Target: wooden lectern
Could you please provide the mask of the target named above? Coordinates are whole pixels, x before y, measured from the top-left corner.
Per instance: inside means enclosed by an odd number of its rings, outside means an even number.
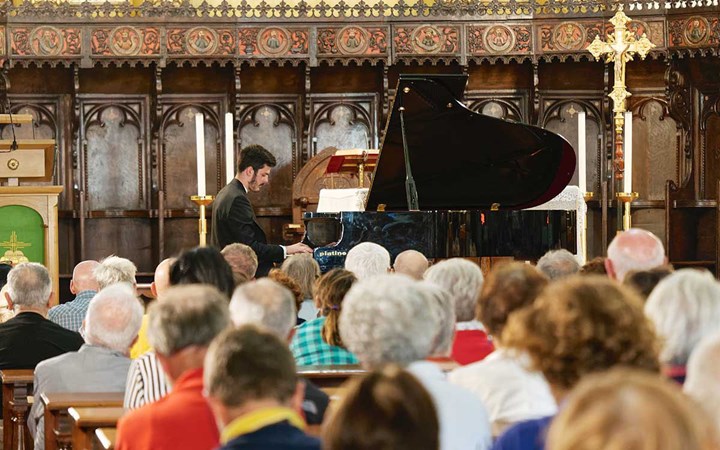
[[[0,140],[0,222],[0,229],[4,230],[0,238],[0,262],[9,260],[14,264],[25,261],[40,262],[48,268],[53,284],[53,304],[57,304],[59,296],[58,205],[58,197],[64,187],[48,185],[19,185],[20,179],[24,182],[45,182],[52,181],[55,150],[55,141],[51,139],[22,139],[18,140]],[[42,256],[37,258],[28,258],[25,254],[33,244],[24,238],[28,230],[20,229],[22,225],[15,222],[14,215],[6,211],[25,211],[21,208],[27,208],[38,214],[42,229],[42,242],[34,244],[44,246]],[[28,123],[26,115],[12,115],[12,124]],[[8,115],[0,115],[0,123],[11,124]]]
[[[379,150],[350,149],[348,150],[337,150],[333,156],[329,160],[326,171],[327,174],[340,173],[349,173],[356,174],[358,178],[358,187],[364,188],[364,174],[366,170],[373,170],[376,166],[379,154]]]

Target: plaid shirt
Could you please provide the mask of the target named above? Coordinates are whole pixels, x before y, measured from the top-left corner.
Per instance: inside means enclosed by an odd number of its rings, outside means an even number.
[[[48,313],[48,319],[61,326],[72,331],[78,332],[85,317],[90,301],[97,293],[95,290],[87,290],[79,292],[74,300],[51,308]]]
[[[358,364],[358,360],[354,355],[343,348],[327,344],[322,338],[321,332],[325,322],[325,316],[302,323],[298,326],[291,342],[290,347],[297,365],[312,365],[314,364],[325,365]]]

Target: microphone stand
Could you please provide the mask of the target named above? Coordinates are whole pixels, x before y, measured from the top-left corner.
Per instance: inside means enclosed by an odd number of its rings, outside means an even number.
[[[409,93],[411,88],[407,87],[402,89],[402,93],[397,93],[400,97],[400,105],[398,109],[400,117],[402,141],[403,141],[403,149],[406,177],[405,185],[406,189],[407,202],[409,211],[419,211],[419,204],[418,195],[415,182],[412,174],[406,135],[404,114],[405,110],[403,103],[404,94]]]

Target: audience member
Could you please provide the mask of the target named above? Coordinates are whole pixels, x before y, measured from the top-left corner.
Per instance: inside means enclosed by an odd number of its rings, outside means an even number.
[[[118,283],[129,283],[135,290],[136,286],[136,278],[137,268],[133,262],[125,258],[112,255],[101,260],[97,266],[92,271],[98,286],[97,290],[99,291],[108,286]]]
[[[45,318],[53,295],[50,276],[46,268],[38,263],[21,263],[13,268],[8,275],[8,290],[5,296],[9,306],[16,313],[15,317],[0,326],[0,369],[34,369],[38,362],[67,352],[78,350],[83,343],[83,339],[78,333],[66,329]]]
[[[567,277],[575,274],[579,272],[580,266],[576,257],[566,249],[559,249],[557,250],[551,250],[545,253],[537,262],[537,269],[547,277],[551,281]]]
[[[158,298],[170,285],[169,274],[171,265],[175,262],[175,258],[166,258],[158,264],[155,270],[153,280],[150,286],[151,293],[154,298]],[[135,359],[152,350],[147,338],[147,330],[149,322],[149,318],[146,313],[143,318],[137,341],[131,349],[130,354],[131,359]]]
[[[416,280],[422,280],[425,272],[429,266],[429,262],[426,257],[422,253],[415,250],[406,250],[397,255],[394,262],[393,268],[396,273],[407,275]]]
[[[210,285],[218,289],[222,294],[232,294],[234,283],[231,269],[220,253],[214,247],[198,247],[183,253],[170,267],[169,281],[171,286],[198,284]],[[167,377],[163,370],[155,352],[149,351],[136,359],[130,367],[124,402],[126,408],[135,409],[163,398],[169,392],[170,388]]]
[[[455,449],[484,449],[490,446],[491,438],[490,427],[486,411],[479,399],[469,391],[446,381],[444,373],[436,364],[423,360],[429,356],[439,330],[440,321],[432,304],[434,300],[427,286],[404,276],[396,275],[383,275],[365,281],[361,280],[347,293],[340,319],[340,333],[343,341],[358,358],[364,367],[373,370],[389,363],[394,363],[404,367],[428,390],[436,406],[440,428],[440,448],[444,450]]]
[[[7,283],[7,277],[9,273],[12,269],[12,265],[11,264],[2,262],[1,264],[0,262],[0,289],[4,287]]]
[[[651,323],[643,314],[641,300],[634,292],[604,277],[572,277],[549,284],[532,304],[511,314],[502,335],[503,346],[529,354],[532,368],[539,370],[544,374],[558,403],[563,402],[567,394],[585,375],[606,370],[616,366],[628,366],[659,373],[659,344]],[[509,428],[495,443],[494,450],[541,450],[544,446],[544,437],[552,416],[518,423]]]
[[[483,275],[478,265],[465,259],[455,258],[439,262],[428,269],[424,276],[426,280],[439,286],[450,293],[455,307],[456,324],[455,328],[456,332],[451,355],[454,360],[463,365],[481,360],[493,351],[493,345],[489,340],[482,324],[475,319],[476,302],[483,283]]]
[[[533,303],[536,298],[549,281],[532,265],[516,262],[497,266],[491,271],[483,284],[482,292],[478,300],[477,317],[485,326],[492,337],[496,350],[483,360],[455,370],[449,374],[450,382],[464,387],[478,395],[488,410],[493,428],[493,435],[497,436],[510,425],[519,422],[553,415],[557,410],[556,404],[546,380],[541,373],[530,370],[528,356],[504,347],[501,339],[503,330],[509,317],[516,311]]]
[[[648,270],[666,264],[665,250],[661,241],[652,233],[642,229],[632,228],[617,234],[608,247],[605,263],[607,273],[610,278],[622,282],[629,271],[634,270]]]
[[[171,287],[149,306],[150,325],[149,330],[149,340],[165,373],[173,385],[172,391],[162,399],[126,414],[118,423],[115,450],[174,450],[178,449],[209,450],[215,449],[219,443],[218,429],[203,394],[203,370],[204,358],[211,341],[230,325],[227,298],[214,287],[205,285]]]
[[[320,450],[320,441],[303,433],[305,423],[299,414],[303,388],[297,377],[293,358],[285,343],[276,335],[247,324],[239,329],[228,330],[217,338],[211,345],[206,358],[205,384],[209,403],[222,430],[222,450],[247,449]]]
[[[44,450],[45,446],[44,411],[43,402],[39,401],[41,394],[47,393],[124,392],[126,379],[130,363],[128,356],[129,348],[135,340],[142,320],[143,308],[130,285],[125,283],[107,286],[89,302],[84,323],[85,344],[76,352],[71,352],[40,362],[35,369],[34,398],[39,400],[34,402],[29,415],[28,426],[35,439],[35,450]]]
[[[36,365],[40,362],[67,352],[78,350],[84,343],[83,338],[76,332],[68,330],[45,318],[53,295],[50,275],[45,267],[37,263],[21,263],[13,268],[8,275],[7,291],[4,295],[10,309],[15,311],[15,317],[0,325],[0,370],[9,369],[35,369]]]
[[[646,300],[650,294],[660,281],[672,273],[673,271],[671,266],[666,265],[647,270],[637,271],[634,270],[627,273],[622,283],[634,289],[639,293],[643,300]]]
[[[547,450],[586,450],[609,449],[636,450],[715,450],[720,448],[717,432],[706,415],[696,408],[695,404],[667,380],[649,373],[623,368],[616,368],[608,372],[590,375],[577,386],[550,428],[548,435]]]
[[[76,296],[72,301],[51,308],[48,313],[48,319],[72,331],[78,331],[83,321],[90,302],[98,290],[98,284],[93,272],[99,263],[93,260],[90,260],[81,262],[75,266],[70,284],[70,292]]]
[[[596,257],[584,264],[579,270],[579,274],[584,275],[608,275],[605,267],[605,257]]]
[[[245,325],[255,325],[263,327],[270,331],[287,343],[292,337],[296,320],[296,310],[295,301],[289,290],[270,279],[260,279],[236,288],[230,303],[230,313],[233,324],[238,327]],[[305,383],[304,399],[302,407],[306,419],[309,424],[321,424],[329,402],[329,397],[323,391],[307,380],[301,380]]]
[[[710,273],[691,269],[681,269],[668,276],[660,282],[649,296],[645,305],[645,312],[655,326],[657,332],[663,341],[660,357],[664,374],[681,383],[684,381],[686,365],[692,350],[703,337],[720,330],[720,285]]]
[[[239,243],[233,243],[224,247],[221,252],[222,255],[231,268],[235,285],[236,286],[254,279],[257,270],[258,264],[257,256],[252,248],[247,245]]]
[[[298,283],[291,277],[280,269],[271,269],[268,274],[268,278],[282,285],[292,292],[294,299],[295,299],[296,311],[299,311],[303,301],[302,292]],[[296,325],[299,325],[306,320],[296,317]]]
[[[232,295],[235,286],[232,269],[218,250],[213,247],[197,247],[183,252],[171,266],[170,271],[170,283],[172,286],[189,284],[207,284],[215,287],[229,299]]]
[[[717,380],[720,380],[720,333],[716,333],[706,337],[696,346],[689,359],[687,366],[687,377],[682,389],[699,404],[712,419],[717,430],[720,430],[720,384]]]
[[[14,317],[14,312],[8,305],[5,295],[8,290],[8,286],[6,283],[0,290],[0,323],[4,323]]]
[[[439,428],[437,416],[432,399],[424,388],[412,375],[396,366],[391,365],[372,372],[361,378],[352,381],[340,404],[323,431],[323,442],[325,450],[437,450],[439,446]]]
[[[369,242],[364,242],[355,246],[348,251],[345,261],[345,269],[353,273],[359,281],[373,276],[387,273],[391,268],[390,254],[385,248],[375,243]]]
[[[461,366],[458,362],[451,358],[452,349],[455,333],[456,316],[454,299],[451,293],[437,285],[429,282],[423,282],[423,286],[427,288],[428,294],[432,301],[430,306],[435,308],[435,313],[438,319],[438,324],[437,333],[433,341],[433,345],[429,354],[428,360],[436,363],[442,367],[445,372]]]
[[[15,315],[11,308],[8,307],[7,302],[5,298],[5,294],[7,291],[7,276],[12,267],[9,263],[4,263],[0,263],[0,323],[3,323],[10,319]]]
[[[317,318],[318,310],[315,306],[314,299],[314,284],[321,274],[320,267],[311,254],[296,254],[288,257],[282,264],[281,269],[297,281],[302,291],[303,298],[303,302],[297,316],[307,321]]]
[[[298,365],[305,365],[320,364],[327,365],[358,364],[357,358],[345,348],[338,330],[338,318],[341,312],[345,295],[357,279],[352,272],[342,269],[333,269],[318,279],[315,288],[316,303],[320,310],[321,316],[298,326],[291,342],[290,349]]]

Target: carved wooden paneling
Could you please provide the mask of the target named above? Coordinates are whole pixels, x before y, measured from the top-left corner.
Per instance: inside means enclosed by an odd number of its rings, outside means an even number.
[[[180,218],[176,219],[164,219],[164,232],[162,237],[164,241],[164,253],[163,257],[179,256],[183,251],[197,246],[199,242],[198,229],[198,221],[194,218]]]
[[[299,142],[301,138],[300,129],[297,125],[300,119],[299,114],[301,110],[299,96],[277,96],[242,96],[240,103],[240,115],[238,119],[238,148],[243,148],[249,145],[258,144],[264,146],[276,157],[277,165],[272,169],[270,178],[271,182],[258,192],[250,194],[254,207],[281,206],[286,208],[290,206],[292,194],[292,184],[301,159]]]
[[[701,104],[701,147],[703,166],[703,172],[704,198],[713,199],[718,199],[717,184],[720,177],[720,95],[717,94],[713,95],[704,95]]]
[[[705,17],[698,15],[675,20],[671,20],[668,26],[669,42],[669,47],[689,47],[718,46],[720,43],[720,18],[716,15],[713,17]]]
[[[320,27],[317,31],[317,50],[319,59],[332,61],[340,58],[361,61],[367,60],[372,61],[386,60],[389,54],[389,27],[349,25],[344,27]]]
[[[378,134],[379,96],[375,93],[367,93],[365,94],[315,94],[309,95],[310,108],[312,112],[309,129],[309,145],[310,152],[308,159],[327,147],[335,147],[339,149],[364,148],[378,148]]]
[[[221,116],[227,108],[225,96],[219,95],[207,95],[199,97],[165,95],[160,98],[163,110],[160,132],[160,141],[161,145],[159,163],[162,167],[157,172],[163,175],[158,184],[164,195],[166,209],[197,209],[196,205],[190,200],[190,196],[197,195],[197,159],[195,113],[204,113],[205,123],[204,131],[205,139],[205,170],[207,195],[215,195],[224,184],[224,168],[221,164],[222,145],[221,133],[223,120]]]
[[[53,180],[46,182],[34,182],[30,184],[57,184],[64,185],[65,178],[63,168],[64,158],[59,157],[63,144],[59,114],[60,100],[57,96],[42,96],[12,95],[10,99],[10,113],[15,114],[30,114],[33,118],[33,124],[17,125],[13,126],[7,125],[1,125],[0,138],[6,140],[12,140],[14,135],[16,139],[56,139],[56,153]],[[67,193],[63,192],[60,198],[60,208],[62,209],[66,203]]]
[[[148,207],[147,152],[147,97],[118,97],[114,98],[80,97],[81,121],[82,163],[80,167],[89,210],[129,210],[144,209]]]
[[[86,232],[90,241],[84,258],[98,260],[112,254],[130,259],[136,264],[139,272],[154,272],[155,264],[152,253],[152,245],[150,221],[146,219],[124,218],[98,218],[86,221]]]
[[[639,193],[639,200],[650,200],[663,201],[665,194],[666,180],[672,180],[676,183],[678,152],[676,134],[677,123],[668,114],[667,103],[662,97],[654,96],[643,97],[639,96],[632,96],[633,102],[632,142],[633,154],[633,190]]]
[[[506,119],[522,123],[527,123],[529,92],[525,91],[509,90],[497,90],[490,91],[467,91],[464,102],[469,109],[476,112],[494,117]]]
[[[592,192],[599,192],[602,178],[605,173],[603,169],[606,160],[601,143],[598,138],[601,132],[603,124],[600,114],[600,99],[587,100],[583,101],[565,98],[556,98],[552,95],[547,95],[541,103],[541,126],[563,136],[570,142],[574,149],[578,149],[578,112],[586,111],[586,169],[587,191]],[[578,168],[569,184],[578,185]]]
[[[530,55],[533,49],[532,42],[532,30],[530,24],[513,24],[509,25],[499,24],[488,24],[486,25],[473,25],[467,27],[468,44],[468,54],[475,56],[506,55]]]

